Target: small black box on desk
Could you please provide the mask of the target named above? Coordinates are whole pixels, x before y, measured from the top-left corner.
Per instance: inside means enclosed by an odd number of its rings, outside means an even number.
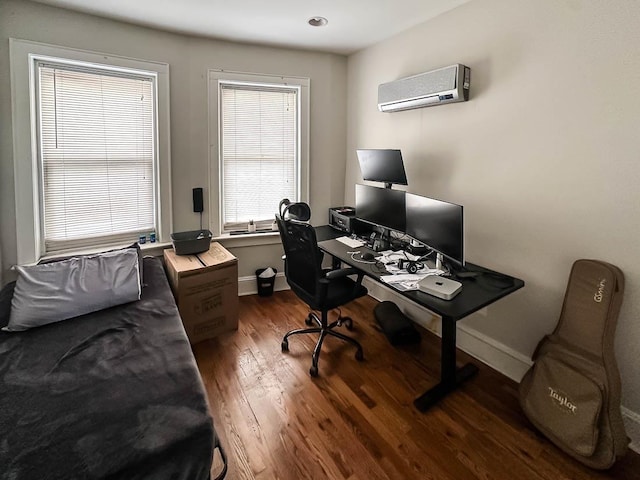
[[[341,207],[333,207],[329,208],[329,225],[338,230],[347,233],[352,233],[353,227],[353,222],[355,218],[355,208],[347,206],[343,206]]]

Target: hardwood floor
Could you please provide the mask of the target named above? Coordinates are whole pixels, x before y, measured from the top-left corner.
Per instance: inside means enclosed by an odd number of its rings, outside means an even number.
[[[281,352],[281,337],[290,329],[303,327],[308,308],[288,290],[265,298],[254,296],[241,297],[239,330],[195,345],[194,351],[207,390],[216,429],[229,457],[228,479],[363,479],[554,479],[640,479],[640,455],[631,451],[608,472],[592,471],[570,458],[534,430],[520,410],[516,383],[477,361],[480,371],[477,376],[428,412],[420,413],[412,405],[412,400],[437,381],[439,370],[439,339],[423,329],[421,345],[408,348],[394,348],[377,329],[372,311],[377,302],[367,296],[341,309],[354,319],[354,332],[343,331],[361,341],[366,359],[362,363],[355,360],[355,348],[330,336],[324,343],[319,363],[319,378],[310,378],[311,353],[316,340],[315,335],[296,335],[290,339],[288,353]],[[472,360],[468,355],[459,352],[458,363]]]

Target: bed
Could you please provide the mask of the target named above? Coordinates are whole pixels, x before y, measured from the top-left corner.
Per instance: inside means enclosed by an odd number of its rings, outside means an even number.
[[[218,445],[203,385],[160,260],[156,258],[143,258],[144,286],[140,300],[22,332],[0,332],[0,480],[60,479],[172,479],[196,480],[209,478],[213,451]],[[10,283],[0,293],[0,327],[6,326],[11,308],[12,287]]]

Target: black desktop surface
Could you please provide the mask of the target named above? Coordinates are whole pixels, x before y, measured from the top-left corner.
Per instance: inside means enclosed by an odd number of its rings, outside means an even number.
[[[523,287],[525,283],[520,279],[499,273],[484,267],[467,262],[465,266],[465,271],[478,273],[465,278],[456,278],[463,286],[462,291],[453,300],[444,300],[420,291],[399,291],[388,285],[393,291],[430,310],[440,316],[449,318],[457,321],[483,308]],[[369,252],[375,255],[374,251],[364,246],[356,248],[350,247],[334,239],[344,235],[328,226],[315,227],[320,249],[340,260],[363,271],[367,275],[379,281],[382,275],[387,275],[383,267],[354,261],[350,253],[356,250],[362,253]]]

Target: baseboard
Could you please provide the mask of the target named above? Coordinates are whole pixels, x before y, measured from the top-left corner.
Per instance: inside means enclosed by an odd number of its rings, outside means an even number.
[[[459,324],[457,330],[457,346],[466,353],[470,355],[518,383],[532,364],[531,360],[526,356],[487,336],[463,324]],[[428,310],[419,306],[400,295],[390,288],[372,280],[366,278],[363,283],[367,286],[370,295],[378,301],[390,300],[398,305],[401,310],[415,322],[439,336],[441,335],[441,325],[439,317]],[[622,414],[627,434],[631,441],[629,448],[640,454],[640,414],[621,406]]]
[[[518,383],[532,364],[531,360],[526,356],[487,336],[470,327],[460,324],[457,329],[457,346],[466,353],[470,355]],[[441,327],[440,318],[425,308],[419,306],[400,295],[390,288],[372,280],[365,278],[363,284],[369,289],[369,295],[379,301],[392,301],[398,305],[403,312],[418,324],[439,336],[441,335]],[[640,454],[640,414],[621,406],[625,428],[631,442],[629,448]],[[239,277],[239,296],[257,294],[257,284],[255,276]],[[278,273],[276,277],[274,291],[289,290],[284,273]]]

